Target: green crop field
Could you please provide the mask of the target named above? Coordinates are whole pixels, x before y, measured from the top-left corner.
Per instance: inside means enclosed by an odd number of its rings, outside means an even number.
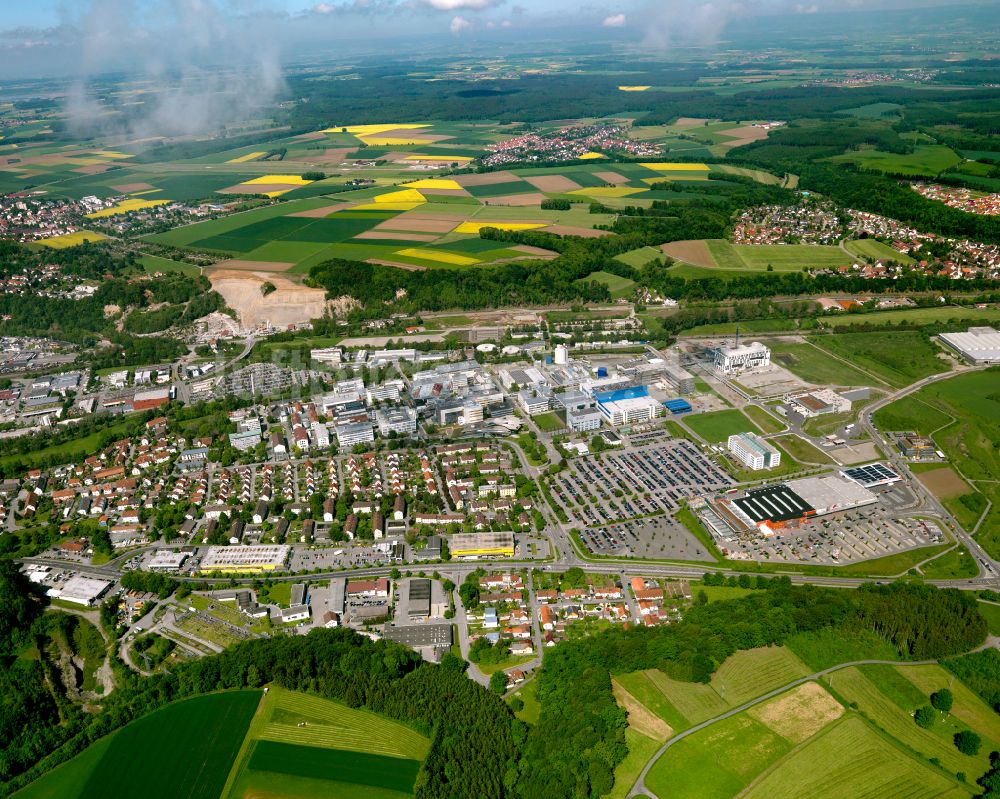
[[[923,333],[915,331],[901,331],[899,332],[849,333],[821,337],[813,340],[816,345],[880,377],[892,386],[901,387],[933,374],[947,371],[948,365],[938,357],[939,351]]]
[[[730,799],[746,788],[750,782],[792,747],[788,742],[745,713],[719,722],[676,743],[656,762],[645,779],[649,787],[659,796],[675,796],[687,799]]]
[[[924,729],[915,724],[912,715],[917,706],[930,703],[925,695],[922,699],[919,692],[899,690],[891,682],[871,678],[856,668],[849,668],[835,673],[832,677],[832,689],[847,702],[856,702],[859,712],[906,746],[929,757],[938,757],[946,769],[953,772],[966,769],[980,773],[988,767],[989,744],[980,755],[974,759],[957,751],[951,740],[955,732],[965,728],[953,715],[942,715],[931,729]],[[946,687],[950,683],[943,681],[938,687]]]
[[[586,281],[595,281],[607,286],[611,294],[612,298],[628,297],[636,283],[633,280],[611,273],[603,271],[598,271],[591,274],[577,282]]]
[[[730,707],[710,685],[678,681],[659,671],[651,670],[645,672],[649,680],[657,687],[667,700],[687,722],[686,727],[696,724],[725,712]]]
[[[809,670],[790,650],[783,647],[764,647],[748,650],[740,650],[725,660],[712,677],[711,686],[730,705],[735,706],[808,674]]]
[[[865,386],[874,382],[872,378],[849,364],[833,358],[827,353],[810,343],[790,343],[783,341],[768,342],[774,361],[808,382],[824,385],[841,386]]]
[[[836,162],[857,164],[860,168],[887,172],[893,174],[916,177],[922,176],[933,177],[961,162],[961,157],[948,147],[940,145],[918,145],[912,154],[899,154],[870,149],[847,153],[827,159]]]
[[[193,264],[184,262],[180,262],[157,256],[149,255],[141,255],[138,260],[145,271],[150,272],[177,272],[190,275],[197,275],[201,274],[201,268]]]
[[[856,799],[860,797],[877,797],[881,799],[956,799],[970,795],[958,783],[941,772],[918,761],[868,727],[861,719],[851,716],[833,725],[773,768],[744,795],[748,799]]]
[[[661,672],[650,670],[618,675],[614,678],[638,701],[672,728],[675,732],[679,732],[691,726],[691,722],[669,701],[660,686],[653,680],[663,676]]]
[[[758,433],[762,432],[739,410],[731,409],[722,411],[689,415],[684,418],[684,422],[688,427],[707,441],[714,443],[726,441],[730,435],[745,432]]]
[[[861,258],[877,260],[889,260],[904,264],[911,264],[915,262],[912,258],[875,239],[858,239],[844,242],[844,246],[847,251]]]
[[[261,691],[234,691],[196,697],[169,705],[128,725],[43,777],[19,795],[35,799],[51,796],[61,799],[106,799],[111,796],[140,796],[149,799],[218,799],[233,761],[260,702]]]
[[[774,271],[799,271],[809,268],[819,268],[840,266],[850,261],[850,256],[837,246],[807,245],[735,245],[723,240],[707,240],[708,250],[719,269],[738,271],[767,271],[770,265]]]
[[[654,260],[662,262],[665,257],[662,251],[654,247],[647,246],[615,256],[615,260],[619,261],[635,268],[639,268]]]
[[[234,799],[256,794],[267,795],[271,786],[282,786],[282,795],[306,797],[320,795],[360,796],[369,799],[411,794],[414,779],[431,745],[426,738],[402,724],[322,698],[272,687],[250,727],[222,795]]]

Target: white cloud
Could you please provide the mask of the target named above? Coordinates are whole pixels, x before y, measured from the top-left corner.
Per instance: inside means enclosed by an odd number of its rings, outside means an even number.
[[[623,27],[626,23],[626,16],[623,12],[618,14],[609,16],[604,19],[602,23],[602,27]]]
[[[423,3],[436,10],[446,11],[465,10],[483,10],[497,6],[502,4],[503,0],[422,0]]]
[[[467,19],[460,16],[455,16],[451,21],[449,28],[452,34],[458,34],[470,30],[473,26],[472,22]]]

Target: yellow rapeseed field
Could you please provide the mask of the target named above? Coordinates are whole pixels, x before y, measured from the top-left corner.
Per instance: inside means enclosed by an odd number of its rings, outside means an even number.
[[[479,222],[464,222],[458,225],[452,232],[456,233],[473,234],[478,235],[482,228],[489,227],[507,231],[525,230],[536,229],[546,227],[548,223],[510,223],[499,221],[483,221]]]
[[[587,160],[601,158],[605,157],[604,154],[597,152],[587,152],[578,157],[582,160]]]
[[[394,130],[407,129],[417,129],[431,127],[429,124],[418,124],[399,123],[395,124],[375,124],[346,126],[347,132],[358,136],[370,136]],[[323,132],[340,132],[342,128],[332,128]]]
[[[91,242],[105,240],[107,237],[99,233],[88,231],[79,231],[72,233],[41,240],[38,243],[51,248],[62,249],[82,244],[86,242]]]
[[[257,152],[252,152],[242,156],[227,161],[224,163],[245,163],[256,159],[266,154],[265,150]]]
[[[303,179],[300,175],[268,175],[244,181],[240,185],[253,185],[270,184],[300,186],[307,185],[313,181]]]
[[[651,88],[649,85],[622,85],[617,88],[621,91],[628,92],[638,92],[645,91]]]
[[[695,163],[680,163],[655,162],[651,163],[641,163],[638,165],[654,171],[709,171],[709,166],[705,164]]]
[[[398,255],[408,257],[434,261],[454,265],[464,266],[480,263],[480,260],[475,258],[450,252],[430,249],[410,248],[397,251]]]
[[[113,206],[93,213],[87,214],[87,218],[104,218],[124,214],[133,211],[141,210],[169,203],[171,201],[167,199],[155,200],[129,199],[120,202]]]
[[[408,155],[404,160],[416,161],[439,162],[451,163],[452,162],[468,162],[473,160],[473,157],[452,155],[447,156],[439,155]]]
[[[379,195],[374,198],[374,202],[378,204],[393,203],[422,203],[426,201],[424,196],[418,191],[411,188],[401,190]]]
[[[417,189],[461,190],[464,188],[453,179],[441,179],[423,179],[402,184],[408,188]]]

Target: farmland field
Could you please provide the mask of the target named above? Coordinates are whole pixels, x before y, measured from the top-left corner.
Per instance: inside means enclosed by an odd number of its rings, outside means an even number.
[[[948,147],[940,145],[918,145],[912,154],[904,154],[885,152],[871,149],[848,153],[830,158],[829,161],[855,164],[862,168],[915,177],[933,177],[961,162],[961,157]]]
[[[955,799],[969,795],[953,779],[909,756],[870,728],[859,718],[852,715],[833,725],[780,763],[751,788],[745,795],[748,799],[798,799],[807,795],[811,799],[855,799],[859,797],[878,797],[882,799]]]
[[[710,253],[716,265],[721,269],[732,270],[767,271],[768,266],[772,266],[774,271],[800,271],[807,268],[836,267],[850,261],[850,257],[838,247],[815,245],[735,245],[723,240],[713,239],[706,242]]]
[[[752,780],[791,748],[791,744],[745,712],[717,723],[676,743],[656,763],[647,776],[646,782],[657,795],[685,797],[685,799],[730,799],[749,785]]]
[[[235,799],[261,794],[280,786],[283,795],[307,797],[318,795],[356,795],[371,799],[410,795],[416,775],[429,749],[429,740],[407,727],[365,711],[352,709],[333,701],[272,687],[254,719],[231,772],[223,796]]]
[[[714,443],[726,441],[730,435],[745,432],[761,433],[758,427],[752,422],[739,410],[732,409],[720,411],[686,416],[684,422],[688,427],[707,441]]]
[[[635,284],[633,280],[611,273],[603,271],[597,271],[580,280],[583,281],[595,281],[607,286],[613,298],[627,297],[631,292]]]
[[[858,239],[846,241],[843,246],[851,253],[863,258],[879,260],[889,260],[904,264],[914,264],[914,259],[875,239]]]
[[[61,799],[106,799],[110,796],[142,796],[148,799],[218,799],[230,768],[262,696],[261,691],[235,691],[206,695],[171,704],[128,725],[43,777],[19,795],[33,799],[57,795]]]
[[[711,685],[729,705],[736,706],[746,701],[790,682],[809,673],[805,665],[786,647],[763,647],[749,650],[740,650],[726,660],[712,676]]]

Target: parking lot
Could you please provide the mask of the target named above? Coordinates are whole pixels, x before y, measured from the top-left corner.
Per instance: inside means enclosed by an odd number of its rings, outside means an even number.
[[[769,539],[760,538],[752,541],[727,540],[722,544],[731,553],[730,557],[794,563],[809,563],[835,566],[894,554],[911,549],[941,543],[946,539],[938,524],[932,520],[894,516],[882,504],[849,512],[838,517],[826,517],[808,523],[797,529],[783,530],[781,534]]]
[[[707,487],[720,489],[732,484],[732,479],[715,464],[702,455],[693,443],[680,439],[669,439],[657,444],[574,460],[571,469],[559,475],[553,483],[553,494],[562,505],[572,523],[581,528],[583,543],[595,554],[656,558],[707,559],[708,555],[694,537],[671,517],[683,500]]]

